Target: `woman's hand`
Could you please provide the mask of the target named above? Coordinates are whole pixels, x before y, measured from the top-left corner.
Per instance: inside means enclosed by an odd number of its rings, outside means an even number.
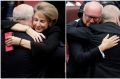
[[[113,47],[117,45],[118,45],[119,40],[120,41],[119,37],[115,35],[110,37],[109,39],[109,34],[101,41],[103,42],[99,45],[99,49],[102,51],[104,51]]]
[[[45,36],[41,33],[39,33],[34,30],[30,27],[26,30],[26,32],[27,34],[32,37],[35,42],[43,42],[43,39],[45,39]]]
[[[13,45],[18,45],[28,49],[31,49],[31,45],[29,40],[24,39],[17,37],[13,36],[9,36],[11,37],[7,37],[5,40],[5,44],[8,46]]]
[[[41,33],[39,33],[33,30],[30,26],[21,24],[19,23],[15,24],[14,27],[13,25],[11,29],[15,31],[25,32],[30,36],[32,37],[35,42],[43,42],[43,39],[45,39],[45,36]]]
[[[10,36],[5,39],[5,43],[7,46],[14,45],[20,45],[21,38],[13,36]]]

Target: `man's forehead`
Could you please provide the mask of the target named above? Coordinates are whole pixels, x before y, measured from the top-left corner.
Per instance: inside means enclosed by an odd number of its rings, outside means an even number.
[[[98,9],[100,10],[97,9],[97,11],[94,7],[93,9],[86,9],[84,12],[84,13],[89,15],[98,17],[102,15],[102,10]]]
[[[86,4],[84,8],[84,11],[102,11],[102,7],[103,8],[101,4],[97,2],[90,2],[86,3]]]

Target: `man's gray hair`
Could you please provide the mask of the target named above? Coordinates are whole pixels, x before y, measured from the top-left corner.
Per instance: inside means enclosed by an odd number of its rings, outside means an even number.
[[[102,15],[102,19],[103,17],[102,21],[105,22],[109,22],[113,21],[116,17],[120,19],[120,12],[119,8],[118,8],[114,5],[107,5],[103,8]]]
[[[13,19],[14,21],[21,20],[27,20],[31,19],[34,13],[33,7],[29,5],[25,4],[22,4],[18,5],[18,6],[14,8],[13,13]]]

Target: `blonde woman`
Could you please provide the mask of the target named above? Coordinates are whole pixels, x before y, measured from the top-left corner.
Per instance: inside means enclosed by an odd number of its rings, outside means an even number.
[[[39,77],[45,77],[45,72],[48,67],[48,63],[53,61],[48,61],[51,57],[54,52],[58,46],[59,44],[61,35],[60,34],[61,31],[60,31],[59,27],[55,26],[56,23],[58,19],[58,11],[55,6],[47,2],[41,2],[37,4],[34,9],[35,12],[32,19],[32,25],[33,26],[29,27],[25,25],[19,24],[14,25],[14,27],[17,26],[16,30],[19,31],[24,31],[28,33],[34,32],[30,30],[32,29],[31,28],[35,30],[36,32],[44,34],[42,36],[41,34],[41,39],[43,39],[45,35],[45,39],[42,41],[38,39],[36,40],[41,42],[35,42],[24,39],[17,37],[14,36],[10,37],[6,40],[6,44],[9,45],[18,45],[31,50],[33,55],[34,57],[35,55],[35,60],[37,63],[39,75]],[[23,28],[20,28],[21,27]],[[14,29],[15,31],[15,28]]]

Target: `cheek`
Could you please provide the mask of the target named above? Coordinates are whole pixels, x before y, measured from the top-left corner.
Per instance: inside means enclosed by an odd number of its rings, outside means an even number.
[[[90,23],[90,20],[87,18],[86,19],[85,17],[84,22],[87,27]]]
[[[49,25],[47,23],[46,25],[46,29],[47,29]]]
[[[89,26],[91,23],[89,19],[86,19],[86,26]]]
[[[37,28],[36,27],[36,23],[34,21],[32,24],[33,29]]]
[[[85,24],[89,22],[89,20],[84,14],[83,19],[83,20]]]
[[[39,21],[33,21],[33,24],[35,24],[39,23]]]
[[[44,29],[47,29],[48,27],[48,23],[45,23],[42,25]]]

